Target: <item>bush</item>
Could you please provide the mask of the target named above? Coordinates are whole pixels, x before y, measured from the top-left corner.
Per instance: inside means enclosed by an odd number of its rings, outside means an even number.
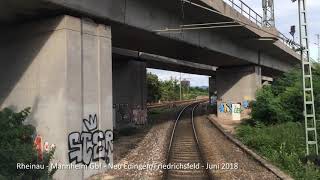
[[[278,79],[270,86],[266,86],[257,91],[256,98],[252,106],[252,118],[237,129],[237,136],[245,144],[254,149],[260,154],[288,173],[293,177],[297,179],[320,179],[319,157],[315,156],[305,157],[306,150],[305,139],[305,130],[303,112],[303,97],[302,84],[301,69],[295,68]],[[315,101],[316,115],[319,119],[320,111],[320,66],[316,65],[313,69],[313,82]]]
[[[27,108],[17,113],[7,108],[0,112],[0,125],[1,129],[0,134],[0,179],[48,179],[52,177],[56,170],[48,170],[49,163],[53,157],[54,153],[54,149],[48,152],[49,153],[44,153],[43,160],[38,160],[38,156],[34,145],[33,138],[35,134],[35,130],[34,126],[22,124],[30,113],[30,108]],[[31,164],[35,164],[44,165],[45,168],[42,170],[17,170],[17,163]]]
[[[303,96],[302,85],[301,68],[296,68],[286,73],[281,77],[275,80],[271,86],[266,86],[259,90],[258,89],[256,100],[253,104],[252,115],[252,119],[261,122],[265,124],[272,124],[282,122],[304,122],[303,111]],[[314,95],[316,114],[317,118],[320,118],[320,65],[315,65],[313,69],[313,79]]]
[[[304,131],[304,127],[301,123],[293,122],[281,123],[283,124],[264,126],[266,125],[261,124],[257,126],[241,125],[237,130],[237,136],[243,143],[252,148],[265,157],[292,176],[297,179],[320,179],[320,168],[311,163],[305,162],[305,146]],[[310,160],[314,162],[316,160]]]
[[[273,124],[278,123],[284,121],[291,121],[293,117],[289,114],[289,112],[285,110],[281,103],[281,99],[273,94],[272,90],[270,86],[266,86],[257,92],[256,99],[256,100],[252,105],[252,117],[255,121],[262,122],[266,124]]]

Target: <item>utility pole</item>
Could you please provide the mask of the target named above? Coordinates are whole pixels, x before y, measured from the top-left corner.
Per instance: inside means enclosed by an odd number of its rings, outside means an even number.
[[[181,71],[180,73],[180,102],[182,99],[182,90],[181,77]]]
[[[274,0],[262,0],[263,16],[263,27],[275,27],[275,23],[274,8]]]
[[[315,108],[314,99],[313,86],[312,71],[310,59],[309,42],[308,34],[307,11],[306,4],[306,0],[298,0],[299,21],[300,37],[300,49],[301,53],[300,56],[302,64],[302,74],[304,106],[305,129],[306,151],[306,155],[314,154],[318,155],[317,125],[316,124]],[[297,0],[292,0],[293,3]]]
[[[318,63],[320,63],[320,35],[318,34],[316,34],[317,38],[318,54]]]

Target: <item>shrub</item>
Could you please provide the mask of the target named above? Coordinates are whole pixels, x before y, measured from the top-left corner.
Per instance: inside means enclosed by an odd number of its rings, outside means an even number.
[[[252,115],[252,119],[262,122],[266,124],[272,124],[282,122],[286,122],[290,121],[297,122],[304,122],[303,111],[303,96],[302,85],[301,68],[295,68],[288,72],[283,74],[284,75],[275,80],[271,86],[266,86],[257,91],[256,100],[253,104]],[[320,65],[315,65],[313,69],[313,79],[314,95],[316,114],[317,118],[320,118]]]
[[[275,164],[283,170],[287,172],[292,176],[297,179],[320,179],[320,168],[311,163],[305,163],[305,148],[304,131],[304,127],[301,123],[291,122],[287,122],[281,124],[265,126],[264,124],[257,126],[245,125],[241,125],[237,130],[237,136],[243,143],[252,148]]]
[[[56,170],[48,170],[48,166],[54,154],[54,149],[48,152],[49,153],[44,153],[43,160],[38,160],[38,156],[34,145],[33,138],[35,134],[35,130],[34,126],[22,124],[30,113],[30,108],[27,108],[17,113],[7,108],[3,109],[5,110],[0,111],[0,125],[1,129],[0,134],[0,179],[48,179],[52,177]],[[17,170],[17,163],[31,164],[35,164],[44,165],[45,169],[41,170]]]
[[[253,102],[252,106],[252,117],[255,121],[262,122],[266,124],[273,124],[278,123],[282,121],[291,121],[292,117],[289,113],[289,112],[285,110],[281,103],[281,99],[273,94],[272,90],[270,86],[267,86],[258,91],[256,97],[256,101]]]
[[[245,123],[242,124],[237,130],[237,135],[240,140],[250,147],[254,149],[260,154],[268,159],[276,165],[287,172],[296,179],[320,179],[319,157],[315,156],[305,157],[306,150],[305,145],[305,132],[303,112],[303,97],[302,84],[301,69],[296,68],[277,79],[271,86],[266,86],[257,91],[256,98],[252,106],[252,118]],[[315,101],[316,115],[318,120],[320,113],[320,65],[313,66],[313,82]]]

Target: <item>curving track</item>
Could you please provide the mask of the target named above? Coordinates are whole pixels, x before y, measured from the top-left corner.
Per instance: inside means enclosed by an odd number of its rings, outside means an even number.
[[[195,108],[199,105],[199,103],[195,103],[187,106],[181,111],[176,120],[171,137],[170,144],[169,143],[167,162],[168,164],[175,165],[175,167],[167,170],[165,178],[168,179],[210,179],[209,174],[205,168],[206,166],[204,163],[203,158],[199,149],[198,140],[193,121],[194,112]]]

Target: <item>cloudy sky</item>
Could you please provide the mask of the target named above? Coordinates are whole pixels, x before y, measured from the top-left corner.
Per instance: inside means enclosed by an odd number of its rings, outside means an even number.
[[[288,37],[292,37],[289,33],[291,25],[296,25],[296,31],[297,29],[296,37],[296,41],[298,41],[298,10],[298,6],[297,2],[294,3],[290,0],[274,0],[275,4],[275,12],[276,26],[279,31],[283,33]],[[308,20],[310,51],[311,49],[311,56],[314,60],[318,58],[318,49],[315,43],[317,42],[316,35],[320,33],[320,0],[306,0],[308,10],[308,14],[307,16]],[[182,79],[187,79],[191,81],[191,86],[208,86],[208,77],[204,76],[195,75],[187,74],[182,73]],[[153,69],[148,69],[148,71],[158,75],[161,80],[167,80],[171,78],[171,77],[179,79],[180,77],[180,73]],[[263,0],[242,0],[262,16],[262,12],[261,1]]]

